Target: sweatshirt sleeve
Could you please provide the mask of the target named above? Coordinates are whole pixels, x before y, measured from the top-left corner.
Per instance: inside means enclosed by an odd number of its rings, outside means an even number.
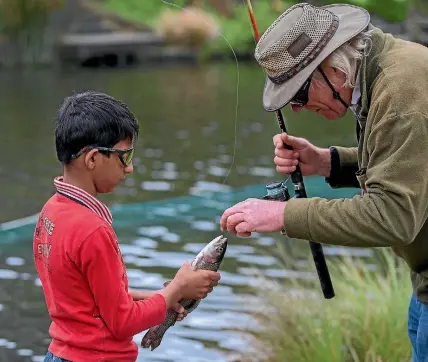
[[[326,178],[326,182],[333,188],[355,187],[358,188],[359,184],[355,174],[358,169],[357,152],[357,148],[349,148],[334,146],[330,146],[331,164],[331,169],[330,176]]]
[[[163,322],[166,316],[166,302],[162,294],[156,294],[148,299],[135,302],[127,289],[127,283],[125,283],[125,275],[126,271],[114,233],[107,226],[100,226],[90,236],[83,241],[77,251],[77,264],[83,274],[87,279],[90,288],[94,296],[95,301],[100,311],[100,315],[115,338],[119,340],[126,339]]]
[[[284,228],[289,237],[316,241],[329,244],[370,247],[402,246],[412,242],[422,227],[427,217],[428,205],[428,117],[417,112],[391,117],[383,117],[375,122],[368,137],[368,145],[369,161],[362,174],[358,176],[365,185],[366,191],[363,196],[357,195],[350,199],[341,199],[327,200],[322,198],[300,199],[293,199],[288,202],[284,211]]]

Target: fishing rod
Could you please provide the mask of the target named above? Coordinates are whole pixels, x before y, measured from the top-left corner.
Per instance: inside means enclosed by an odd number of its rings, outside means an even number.
[[[330,275],[324,254],[322,246],[320,243],[309,241],[310,248],[318,275],[321,286],[325,299],[329,299],[334,298],[335,294]],[[284,182],[274,182],[267,185],[267,194],[263,199],[286,201],[290,199],[287,187]],[[300,165],[298,164],[295,171],[291,173],[291,179],[294,186],[295,198],[307,198],[307,196],[302,173],[301,172]],[[255,17],[251,2],[251,0],[246,0],[247,7],[255,37],[257,43],[260,39],[260,34]],[[288,133],[285,124],[283,116],[279,108],[275,113],[280,128],[283,132]],[[286,149],[292,150],[291,146],[285,144]]]

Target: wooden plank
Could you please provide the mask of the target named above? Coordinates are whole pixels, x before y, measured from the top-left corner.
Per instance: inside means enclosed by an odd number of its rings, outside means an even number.
[[[163,40],[161,37],[149,32],[110,32],[108,33],[86,34],[66,34],[59,39],[60,46],[85,46],[89,47],[104,46],[108,46],[139,45],[156,45],[163,44]]]

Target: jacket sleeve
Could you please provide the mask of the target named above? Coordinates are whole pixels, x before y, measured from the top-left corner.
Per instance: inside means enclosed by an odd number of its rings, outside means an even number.
[[[124,277],[126,272],[114,232],[105,226],[101,226],[82,242],[77,252],[76,263],[87,280],[102,318],[113,336],[119,340],[127,339],[145,330],[163,322],[166,316],[166,303],[164,297],[160,294],[156,294],[151,298],[135,302],[127,289]]]
[[[333,188],[356,187],[360,187],[357,179],[355,174],[358,169],[357,152],[357,148],[349,148],[333,146],[330,147],[331,163],[331,169],[330,176],[326,178],[326,182]]]
[[[427,218],[428,202],[428,116],[415,112],[387,118],[383,117],[375,122],[367,139],[369,158],[365,173],[358,176],[366,184],[366,191],[363,196],[358,195],[350,199],[340,199],[328,200],[320,198],[290,200],[284,210],[284,229],[290,237],[338,245],[379,247],[394,246],[402,246],[412,242],[422,227]]]

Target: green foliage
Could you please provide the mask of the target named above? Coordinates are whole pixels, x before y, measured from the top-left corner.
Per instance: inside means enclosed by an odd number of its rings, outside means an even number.
[[[221,34],[214,43],[208,44],[204,51],[208,53],[216,51],[231,53],[228,41],[236,52],[250,52],[254,49],[255,45],[252,29],[247,10],[243,3],[238,3],[235,9],[235,15],[233,19],[226,18],[217,13],[207,3],[204,9],[210,12],[214,17],[220,26],[220,30]],[[168,1],[178,6],[169,5],[161,0],[145,1],[138,1],[107,0],[102,3],[106,8],[117,13],[127,19],[139,21],[151,26],[156,27],[158,18],[162,11],[167,9],[178,10],[177,6],[181,8],[185,4],[186,0],[180,0]],[[281,13],[272,10],[270,1],[257,1],[252,5],[256,14],[258,26],[262,34],[268,27]],[[293,2],[283,2],[285,10]]]
[[[168,8],[173,9],[177,9],[177,6],[182,8],[187,0],[149,0],[145,1],[137,0],[130,0],[126,1],[122,0],[106,0],[102,3],[107,9],[117,13],[127,19],[135,21],[139,21],[151,26],[155,25],[159,16],[163,10]],[[176,6],[166,4],[168,3],[176,5]]]
[[[226,38],[235,51],[242,52],[252,52],[256,43],[254,37],[252,26],[247,9],[244,5],[236,7],[235,12],[235,18],[232,20],[217,16],[216,14],[216,18],[219,23],[223,37],[219,37],[212,47],[213,50],[219,50],[230,51],[230,48],[224,38]],[[260,34],[262,34],[273,22],[281,14],[273,10],[272,9],[270,1],[257,1],[253,6],[253,8]],[[292,2],[287,5],[284,5],[284,9],[292,5]]]
[[[401,22],[406,20],[410,9],[411,4],[411,0],[348,0],[341,3],[345,3],[361,7],[366,9],[370,12],[374,13],[388,21],[395,22]],[[336,4],[338,1],[330,0],[324,0],[319,2],[323,4]]]
[[[235,15],[233,19],[226,18],[215,12],[209,4],[209,1],[205,1],[204,9],[210,12],[215,18],[220,26],[221,35],[212,43],[206,44],[202,51],[205,57],[213,52],[218,52],[227,54],[231,53],[229,43],[233,48],[236,53],[252,53],[255,46],[255,42],[252,28],[247,9],[243,2],[237,2],[234,9]],[[150,26],[156,27],[157,21],[162,11],[168,9],[178,10],[178,7],[185,6],[186,0],[154,0],[150,1],[130,0],[126,1],[120,0],[105,0],[103,3],[106,8],[115,12],[128,19],[142,22]],[[342,2],[363,7],[387,20],[395,22],[404,21],[407,17],[411,5],[415,2],[424,2],[424,0],[346,0]],[[260,33],[262,34],[276,18],[280,15],[279,11],[274,9],[272,0],[253,0],[253,6]],[[293,0],[287,1],[279,0],[284,10],[295,3],[300,2]],[[337,3],[335,0],[321,0],[312,2],[322,5]],[[177,5],[178,6],[168,5],[167,2]]]
[[[339,262],[329,262],[336,293],[336,297],[326,301],[319,292],[319,281],[314,280],[305,286],[316,291],[317,298],[299,297],[290,297],[285,293],[292,288],[302,289],[302,284],[284,285],[278,290],[260,291],[260,299],[266,304],[265,311],[273,307],[274,311],[258,317],[264,330],[256,335],[256,339],[267,356],[265,361],[274,362],[401,362],[410,361],[411,347],[407,335],[407,310],[411,294],[411,285],[409,271],[406,265],[394,255],[390,249],[379,249],[377,263],[381,270],[373,271],[361,262],[346,257]]]

